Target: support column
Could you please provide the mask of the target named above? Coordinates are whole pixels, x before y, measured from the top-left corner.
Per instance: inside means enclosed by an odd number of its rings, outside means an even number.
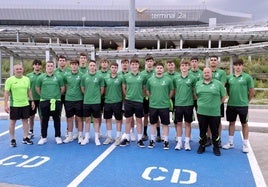
[[[211,47],[211,36],[209,36],[208,45],[209,50]]]
[[[14,71],[13,73],[14,60],[14,56],[10,56],[10,76],[13,76]]]
[[[222,36],[220,36],[218,43],[218,47],[220,50],[222,43]],[[221,57],[218,57],[220,63],[221,60]]]
[[[99,37],[99,51],[102,51],[102,39],[103,38]]]
[[[135,48],[135,0],[129,0],[129,38],[128,49],[130,50],[134,50]]]
[[[160,50],[160,39],[158,39],[157,42],[157,50]]]
[[[234,73],[233,72],[233,56],[230,56],[230,68],[229,66],[230,70],[230,74]]]
[[[0,49],[0,85],[2,88],[2,49]]]
[[[50,52],[51,51],[47,50],[45,52],[45,60],[46,62],[50,60]]]
[[[19,35],[19,31],[17,31],[16,36],[16,40],[18,43],[20,38]]]
[[[252,60],[251,55],[248,56],[248,61],[251,62]],[[249,42],[250,46],[252,44],[252,40],[250,40]]]
[[[91,60],[95,60],[95,52],[93,51],[91,51],[90,56],[91,54],[90,58]]]

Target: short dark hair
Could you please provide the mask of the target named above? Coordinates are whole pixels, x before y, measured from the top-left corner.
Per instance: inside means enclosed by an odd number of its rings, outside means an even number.
[[[192,56],[190,60],[190,61],[195,60],[199,61],[197,60],[199,60],[197,56]]]
[[[130,64],[133,63],[138,63],[139,65],[139,60],[135,58],[133,58],[130,60]]]
[[[126,62],[129,63],[129,60],[125,58],[126,59],[122,59],[121,62],[122,63]]]
[[[115,62],[113,62],[109,65],[112,66],[117,66],[118,68],[118,64]]]
[[[164,64],[161,62],[157,62],[155,66],[160,66],[164,67]]]
[[[78,55],[81,56],[87,56],[86,53],[82,52]]]
[[[38,59],[34,59],[32,63],[32,65],[42,65],[42,61]]]
[[[210,58],[217,58],[218,60],[218,56],[215,55],[211,55]]]
[[[78,64],[79,66],[79,61],[76,59],[71,59],[70,62],[70,64]]]
[[[236,59],[233,63],[233,65],[243,65],[244,63],[242,59]]]
[[[185,60],[182,60],[180,63],[180,65],[185,64],[189,65],[189,62]]]
[[[62,58],[66,60],[66,57],[63,55],[59,55],[57,59],[60,60],[58,59]]]
[[[145,58],[146,62],[148,60],[154,60],[154,59],[151,55],[147,55]]]

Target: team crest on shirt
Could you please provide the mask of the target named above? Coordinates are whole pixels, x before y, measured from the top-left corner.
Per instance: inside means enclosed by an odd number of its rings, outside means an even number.
[[[210,89],[215,89],[215,85],[213,84],[211,84]]]
[[[96,83],[98,82],[98,78],[94,78],[93,82]]]
[[[163,86],[167,84],[165,80],[163,80],[161,84]]]

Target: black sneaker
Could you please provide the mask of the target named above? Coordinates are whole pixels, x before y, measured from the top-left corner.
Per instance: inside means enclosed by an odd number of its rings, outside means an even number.
[[[208,136],[207,141],[205,145],[207,147],[212,145],[211,137],[210,139]]]
[[[219,148],[222,148],[221,140],[219,140],[218,143]]]
[[[213,147],[213,151],[216,156],[220,156],[221,155],[220,148],[218,147]]]
[[[34,136],[33,132],[29,131],[28,133],[28,137],[29,139],[33,139],[34,137]]]
[[[164,141],[164,145],[163,149],[168,150],[169,148],[169,142],[168,141]]]
[[[157,136],[156,138],[156,142],[162,142],[161,136]]]
[[[10,145],[12,147],[16,147],[17,146],[16,141],[15,139],[12,139]]]
[[[155,143],[152,139],[149,143],[148,148],[154,148],[155,144]]]
[[[145,146],[145,144],[144,144],[142,139],[140,139],[137,143],[138,146],[142,148],[146,147]]]
[[[147,141],[148,139],[148,135],[143,134],[142,139],[142,141]]]
[[[205,146],[204,145],[200,145],[197,151],[198,154],[201,154],[205,152]]]
[[[22,143],[25,144],[32,145],[33,143],[27,136],[25,139],[24,137]]]
[[[122,140],[120,144],[120,146],[124,147],[125,146],[129,145],[130,141],[125,138],[125,139]]]

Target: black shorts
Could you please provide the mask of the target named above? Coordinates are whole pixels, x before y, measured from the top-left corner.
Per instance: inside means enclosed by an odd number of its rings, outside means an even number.
[[[149,99],[146,99],[144,96],[143,103],[143,108],[144,114],[148,114],[149,112]]]
[[[150,122],[151,124],[155,124],[159,121],[158,120],[160,116],[161,124],[165,125],[169,125],[170,123],[169,108],[159,109],[151,108],[149,110],[149,114]]]
[[[83,104],[83,117],[90,117],[92,114],[94,118],[100,118],[101,116],[101,105],[99,104]]]
[[[226,115],[227,121],[231,122],[235,122],[237,117],[238,114],[239,116],[240,121],[243,125],[244,124],[248,122],[248,106],[243,107],[231,106],[227,106],[226,113]]]
[[[33,110],[31,106],[31,101],[29,101],[30,112],[30,116],[32,116],[36,114],[38,109],[39,114],[40,116],[40,107],[39,109],[40,100],[34,100],[35,107]]]
[[[117,102],[119,103],[105,103],[104,106],[104,119],[111,119],[114,114],[115,119],[118,120],[122,120],[122,102]]]
[[[73,117],[75,115],[79,117],[83,117],[83,103],[82,99],[81,101],[67,101],[66,99],[65,103],[65,107],[66,117],[69,118]]]
[[[13,120],[26,119],[30,117],[30,109],[29,104],[28,106],[20,107],[10,107],[10,119]]]
[[[193,106],[176,106],[175,109],[175,120],[173,120],[177,123],[178,122],[182,122],[184,118],[185,123],[186,122],[191,123],[193,120]]]
[[[126,100],[124,104],[124,114],[126,118],[131,117],[132,117],[134,113],[137,118],[141,118],[144,117],[143,108],[143,103],[139,102],[132,101]]]

